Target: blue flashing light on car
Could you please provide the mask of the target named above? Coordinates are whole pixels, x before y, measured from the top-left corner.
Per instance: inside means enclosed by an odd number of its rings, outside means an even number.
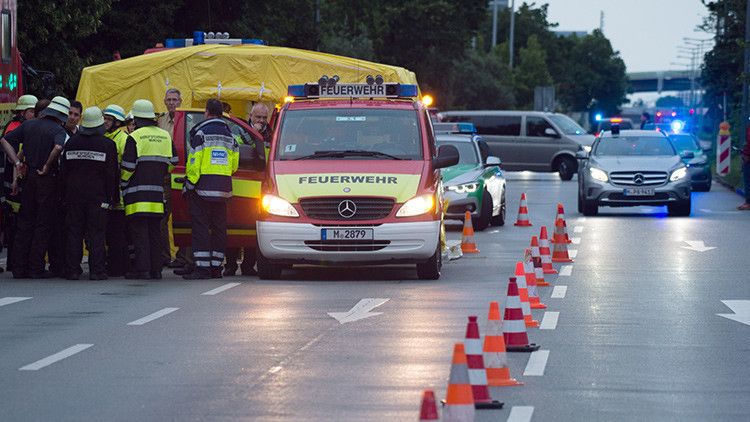
[[[433,123],[433,130],[437,133],[464,134],[476,134],[476,129],[473,123],[467,122],[453,122],[451,123]]]
[[[603,117],[601,113],[597,113],[595,116],[595,120],[598,122],[602,120]]]
[[[678,133],[683,129],[684,125],[684,124],[682,121],[676,120],[671,123],[671,128],[674,133]]]

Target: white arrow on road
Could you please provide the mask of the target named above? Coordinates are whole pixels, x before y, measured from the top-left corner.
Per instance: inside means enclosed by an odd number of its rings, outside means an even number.
[[[382,312],[369,312],[389,301],[389,298],[363,298],[353,307],[347,312],[329,312],[328,315],[336,319],[341,324],[352,322],[382,314]]]
[[[722,300],[721,302],[731,309],[735,313],[729,314],[716,314],[716,315],[739,322],[750,326],[750,300]]]
[[[685,249],[701,252],[704,252],[709,250],[716,249],[716,247],[713,247],[705,246],[704,241],[685,240],[684,242],[688,244],[688,246],[680,246]]]

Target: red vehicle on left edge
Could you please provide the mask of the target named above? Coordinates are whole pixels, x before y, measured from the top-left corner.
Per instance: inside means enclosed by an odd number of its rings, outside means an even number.
[[[13,110],[18,99],[23,94],[22,81],[22,63],[17,44],[17,25],[16,21],[17,9],[17,0],[0,0],[0,122],[4,126],[11,118],[13,114]]]

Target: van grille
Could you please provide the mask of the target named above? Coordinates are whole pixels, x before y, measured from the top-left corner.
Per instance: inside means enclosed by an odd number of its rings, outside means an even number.
[[[373,220],[385,218],[390,215],[395,203],[394,199],[383,198],[361,197],[327,197],[323,198],[304,198],[300,200],[300,205],[307,216],[311,218],[322,220],[353,221],[362,220]],[[349,218],[342,216],[339,212],[339,206],[346,200],[353,202],[355,210]],[[350,211],[353,207],[349,206]]]
[[[644,171],[630,171],[626,172],[610,172],[610,179],[614,185],[627,186],[657,186],[666,183],[668,176],[666,172]],[[637,183],[637,179],[641,181],[641,183]]]
[[[305,245],[317,251],[334,252],[350,252],[373,251],[377,251],[383,249],[389,245],[391,241],[385,240],[356,240],[334,241],[316,241],[304,241]]]

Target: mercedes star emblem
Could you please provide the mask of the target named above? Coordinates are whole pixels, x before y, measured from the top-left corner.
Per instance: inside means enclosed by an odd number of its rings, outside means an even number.
[[[350,218],[354,216],[356,212],[356,205],[353,201],[349,200],[344,200],[339,203],[338,207],[338,211],[341,216],[345,218]]]
[[[644,182],[644,177],[641,173],[637,173],[633,176],[633,180],[636,185],[642,185]]]

